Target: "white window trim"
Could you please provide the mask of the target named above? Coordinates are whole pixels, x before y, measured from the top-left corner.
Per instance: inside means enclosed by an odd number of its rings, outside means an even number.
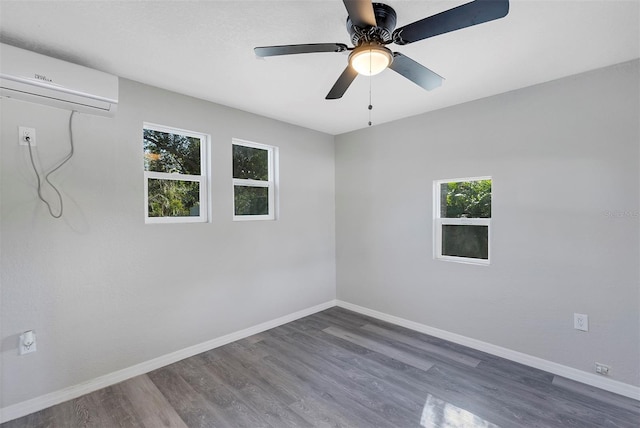
[[[143,130],[148,129],[160,132],[182,135],[189,137],[198,138],[200,141],[200,175],[189,175],[174,173],[157,172],[144,170],[144,202],[145,224],[194,223],[204,223],[209,222],[211,208],[209,203],[208,190],[210,186],[208,172],[210,168],[209,156],[210,136],[203,133],[162,125],[147,122],[143,122]],[[155,179],[199,182],[199,197],[200,201],[199,216],[152,217],[149,217],[148,206],[148,187],[149,179]]]
[[[492,180],[492,189],[491,193],[492,205],[494,200],[493,195],[493,181],[491,176],[481,176],[479,177],[471,177],[448,179],[435,180],[433,186],[433,213],[434,259],[438,260],[485,266],[490,265],[491,261],[491,218],[440,218],[441,208],[440,190],[441,184],[453,182],[462,182],[488,180]],[[488,259],[483,259],[442,255],[442,230],[444,225],[470,225],[487,226],[488,240]]]
[[[265,150],[267,151],[268,157],[268,181],[245,179],[232,178],[232,217],[233,221],[247,221],[276,220],[276,179],[277,173],[276,169],[278,148],[277,147],[235,138],[232,138],[232,163],[233,161],[233,145],[236,145]],[[268,187],[268,196],[269,215],[235,215],[235,186],[260,187]]]

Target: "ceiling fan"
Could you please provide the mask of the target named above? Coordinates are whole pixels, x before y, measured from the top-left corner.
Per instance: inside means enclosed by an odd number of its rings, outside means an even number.
[[[389,68],[427,90],[431,90],[441,85],[442,77],[408,57],[398,52],[392,52],[386,45],[391,44],[404,45],[449,32],[501,18],[507,15],[509,8],[509,0],[476,0],[417,21],[396,29],[396,13],[390,6],[380,3],[373,3],[369,0],[343,0],[348,14],[346,25],[354,48],[341,43],[322,43],[256,47],[255,54],[260,57],[323,52],[340,52],[351,51],[349,55],[349,63],[327,95],[325,99],[338,99],[342,97],[358,74],[370,76]]]

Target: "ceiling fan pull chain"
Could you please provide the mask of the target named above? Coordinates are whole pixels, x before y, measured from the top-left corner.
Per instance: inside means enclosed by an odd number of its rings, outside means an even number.
[[[368,126],[372,126],[372,122],[371,119],[373,106],[372,105],[372,77],[373,76],[369,75],[369,103],[368,107],[369,113],[369,117]],[[371,61],[371,56],[369,56],[370,68],[371,70],[371,65],[372,59]]]
[[[368,126],[371,126],[372,124],[371,118],[372,114],[372,111],[373,107],[371,101],[371,77],[369,77],[370,83],[369,103],[368,107],[369,113],[369,117]]]

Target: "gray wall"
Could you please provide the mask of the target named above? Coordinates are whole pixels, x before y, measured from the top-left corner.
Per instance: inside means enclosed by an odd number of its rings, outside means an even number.
[[[639,205],[639,62],[634,61],[336,137],[336,243],[338,299],[592,373],[595,361],[613,366],[610,378],[640,386]],[[432,246],[432,180],[485,175],[493,176],[492,265],[487,266],[468,265],[434,260]],[[589,314],[590,332],[573,330],[573,312]]]
[[[0,248],[2,385],[0,408],[30,399],[333,299],[337,288],[339,299],[590,372],[595,361],[612,365],[611,378],[634,385],[640,385],[639,172],[639,69],[636,61],[336,137],[330,136],[121,79],[120,110],[114,119],[79,114],[74,120],[76,155],[53,179],[64,192],[65,218],[54,221],[37,199],[26,147],[17,145],[17,126],[36,127],[38,160],[48,168],[67,152],[67,111],[10,100],[1,100]],[[143,120],[212,134],[213,222],[208,224],[144,225],[141,127]],[[432,182],[436,179],[490,174],[494,181],[492,265],[487,267],[433,261],[432,254]],[[280,219],[274,222],[232,222],[231,147],[232,136],[280,147]],[[37,330],[38,352],[22,357],[17,356],[17,335],[28,328]],[[589,314],[591,331],[585,334],[572,329],[573,312]]]
[[[59,221],[51,218],[36,197],[35,182],[26,147],[17,145],[18,126],[36,127],[38,159],[48,168],[68,152],[67,111],[12,100],[2,99],[1,169],[1,285],[2,386],[0,408],[60,389],[331,300],[335,298],[334,137],[121,79],[119,111],[113,119],[78,114],[74,119],[76,153],[71,161],[51,177],[64,194],[65,214]],[[212,181],[213,221],[208,224],[145,225],[143,215],[142,121],[208,133],[212,136]],[[280,217],[278,221],[232,222],[231,147],[232,136],[280,147]],[[17,334],[35,328],[38,341],[36,354],[17,356]]]

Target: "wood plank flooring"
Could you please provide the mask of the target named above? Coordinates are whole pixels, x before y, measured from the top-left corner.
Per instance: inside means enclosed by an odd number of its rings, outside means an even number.
[[[319,427],[422,427],[429,428],[504,427],[640,427],[640,402],[610,393],[484,353],[335,307],[228,345],[189,358],[163,368],[4,424],[2,428],[31,427]]]

